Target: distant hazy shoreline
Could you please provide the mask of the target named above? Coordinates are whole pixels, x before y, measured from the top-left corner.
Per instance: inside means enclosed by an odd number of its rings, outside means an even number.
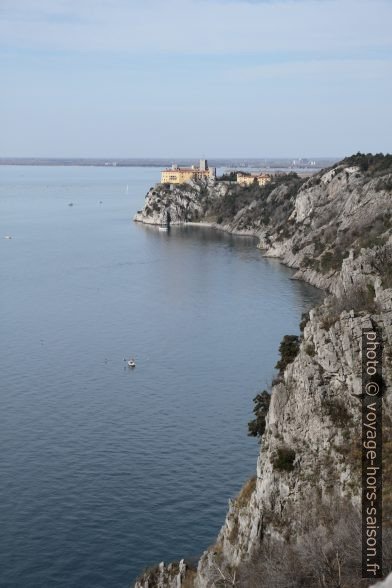
[[[13,158],[0,158],[0,165],[39,166],[82,166],[105,167],[164,167],[171,166],[173,162],[182,165],[189,165],[196,162],[197,158],[194,159],[190,158],[137,158],[119,159],[109,158],[107,159],[99,158]],[[226,158],[216,159],[212,158],[209,160],[211,165],[217,167],[240,168],[284,169],[293,170],[311,170],[316,171],[322,168],[327,167],[336,162],[338,158],[316,158],[308,159],[282,158]]]

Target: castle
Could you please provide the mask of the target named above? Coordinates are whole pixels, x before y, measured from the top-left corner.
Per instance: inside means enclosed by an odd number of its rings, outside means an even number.
[[[256,174],[245,174],[238,172],[237,175],[237,183],[241,185],[247,186],[257,182],[259,186],[263,186],[271,180],[270,175],[264,173]]]
[[[166,169],[161,172],[161,183],[166,184],[179,184],[184,183],[190,180],[195,180],[203,178],[215,178],[216,174],[216,168],[209,168],[207,160],[202,159],[199,163],[199,168],[194,165],[190,167],[179,167],[174,163],[171,168]]]

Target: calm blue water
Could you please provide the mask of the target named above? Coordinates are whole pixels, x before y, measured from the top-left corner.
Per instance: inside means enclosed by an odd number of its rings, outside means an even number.
[[[254,472],[258,446],[254,439],[247,437],[247,422],[251,417],[253,396],[271,380],[280,340],[284,334],[297,332],[300,314],[319,296],[313,288],[289,279],[292,272],[275,261],[263,259],[253,239],[233,237],[198,227],[174,228],[169,235],[131,222],[132,214],[142,206],[146,190],[160,178],[157,168],[56,168],[0,167],[1,360],[0,429],[0,585],[6,587],[125,587],[148,564],[199,554],[213,541],[226,513],[227,501]],[[135,371],[125,367],[123,359],[134,354],[138,362]],[[1,238],[10,233],[12,241]]]

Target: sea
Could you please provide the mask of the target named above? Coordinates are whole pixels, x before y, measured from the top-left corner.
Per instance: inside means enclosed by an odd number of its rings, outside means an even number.
[[[253,398],[258,392],[269,387],[275,372],[279,344],[284,334],[298,334],[300,316],[320,299],[320,291],[292,278],[293,272],[276,260],[264,258],[254,238],[234,236],[205,227],[189,226],[173,227],[169,233],[131,221],[135,212],[142,208],[145,194],[159,179],[158,167],[68,167],[0,166],[0,182],[1,361],[0,374],[0,586],[4,588],[125,588],[149,565],[185,558],[193,562],[214,540],[224,520],[228,502],[254,473],[259,447],[257,440],[247,435],[247,422],[252,418]],[[137,365],[132,370],[125,361],[132,357]]]

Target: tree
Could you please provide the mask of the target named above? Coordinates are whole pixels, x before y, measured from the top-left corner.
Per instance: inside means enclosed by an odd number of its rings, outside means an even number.
[[[254,405],[253,412],[256,418],[248,423],[248,436],[261,437],[264,433],[266,425],[266,418],[269,408],[271,396],[265,389],[253,399]]]
[[[280,374],[282,374],[287,366],[288,365],[293,362],[298,353],[300,344],[298,336],[292,335],[285,335],[280,345],[279,350],[281,356],[275,367],[279,370]]]

